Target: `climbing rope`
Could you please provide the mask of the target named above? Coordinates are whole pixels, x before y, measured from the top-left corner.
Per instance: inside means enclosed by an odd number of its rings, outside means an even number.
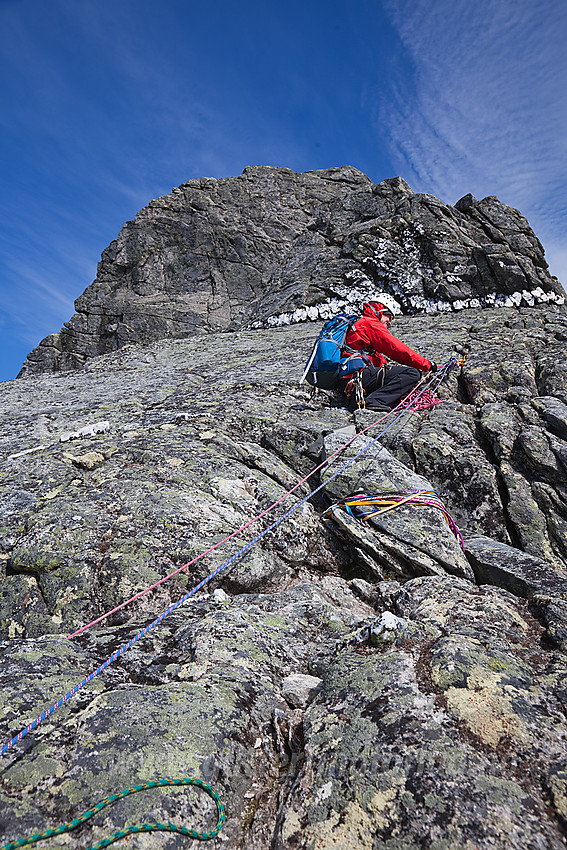
[[[385,428],[324,482],[288,510],[221,564],[179,600],[171,605],[151,623],[143,629],[74,687],[3,746],[0,755],[4,755],[11,747],[22,739],[87,684],[158,625],[175,610],[183,605],[222,571],[248,552],[251,547],[287,519],[360,457],[364,452],[378,441],[407,411],[398,404],[387,416],[393,418]],[[455,365],[455,361],[453,357],[447,363],[440,367],[437,373],[428,378],[423,391],[435,389]],[[361,434],[357,434],[335,452],[335,456]],[[382,417],[379,422],[387,417]]]
[[[359,437],[373,428],[387,417],[390,413],[386,413],[365,428],[355,434],[333,453],[324,460],[288,491],[259,514],[236,530],[186,563],[177,568],[148,587],[142,590],[78,629],[67,636],[67,640],[74,638],[146,595],[197,562],[249,528],[269,513],[325,466],[330,464],[335,457]],[[428,379],[425,375],[408,396],[401,400],[394,410],[408,408],[414,410],[424,410],[431,407],[431,403],[425,403],[420,406],[421,398],[430,399],[435,397],[425,388],[419,389],[422,383]],[[360,382],[360,391],[362,394],[362,386]],[[435,404],[441,401],[436,399]],[[442,379],[434,385],[441,383]],[[365,407],[361,403],[359,407]]]
[[[451,531],[460,544],[464,552],[464,542],[461,532],[435,490],[423,490],[406,493],[385,493],[370,495],[356,495],[342,499],[332,505],[324,512],[323,516],[329,514],[335,507],[344,509],[353,518],[363,523],[404,505],[412,505],[436,508],[442,512]]]
[[[433,409],[438,405],[447,401],[437,397],[428,391],[417,392],[419,384],[412,389],[408,395],[401,399],[399,405],[417,412],[422,412]],[[453,359],[453,368],[460,367],[461,372],[466,360],[467,356],[466,353],[460,360]]]
[[[422,412],[429,411],[445,401],[435,396],[429,392],[425,392],[420,395],[417,395],[415,387],[411,392],[400,401],[400,405],[405,408],[418,412]]]
[[[157,831],[175,832],[194,839],[203,840],[208,840],[217,836],[225,822],[225,810],[219,795],[210,785],[196,778],[185,777],[178,779],[172,779],[152,780],[123,790],[103,800],[77,818],[54,828],[48,829],[40,833],[36,833],[1,846],[0,850],[11,850],[68,832],[72,831],[83,824],[102,809],[134,793],[156,787],[193,785],[202,789],[213,799],[216,805],[218,818],[215,826],[210,832],[201,832],[181,826],[170,823],[151,822],[130,826],[115,832],[85,850],[99,850],[129,835],[139,833]]]
[[[236,530],[209,548],[197,555],[191,560],[149,586],[87,624],[82,626],[74,632],[67,636],[67,640],[76,637],[107,618],[161,585],[197,562],[249,528],[269,513],[325,466],[331,463],[334,458],[354,441],[385,419],[390,414],[386,413],[359,432],[355,433],[352,437],[324,460],[301,480],[263,511]]]

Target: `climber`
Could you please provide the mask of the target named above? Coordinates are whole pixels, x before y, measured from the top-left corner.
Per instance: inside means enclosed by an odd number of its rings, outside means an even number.
[[[345,339],[346,348],[342,356],[348,356],[354,350],[363,352],[367,364],[358,374],[358,378],[351,375],[340,380],[341,389],[354,408],[358,381],[364,395],[364,405],[368,409],[390,411],[420,380],[420,372],[437,372],[437,365],[411,349],[391,334],[389,328],[396,313],[401,313],[401,308],[392,296],[386,293],[379,293],[374,301],[363,304],[363,315],[348,332]],[[387,358],[396,361],[396,365],[387,365]]]

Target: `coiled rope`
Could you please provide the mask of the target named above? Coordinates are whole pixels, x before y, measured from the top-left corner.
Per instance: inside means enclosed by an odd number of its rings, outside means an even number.
[[[434,409],[436,406],[445,402],[445,400],[441,399],[426,391],[420,394],[416,392],[416,387],[411,392],[400,401],[401,407],[407,408],[419,412],[425,412]]]
[[[171,823],[149,822],[131,826],[117,831],[86,849],[87,850],[99,850],[126,836],[137,833],[158,831],[167,832],[174,832],[197,840],[208,840],[216,837],[224,825],[226,817],[224,807],[218,794],[210,785],[196,778],[185,777],[178,779],[167,779],[153,780],[130,787],[106,798],[78,817],[57,827],[48,829],[40,833],[36,833],[1,846],[0,850],[14,850],[21,847],[74,830],[104,808],[134,793],[156,787],[171,786],[185,786],[190,785],[198,787],[205,791],[215,802],[217,809],[217,822],[214,828],[208,832],[201,832]]]
[[[0,755],[4,755],[11,747],[22,739],[74,695],[157,626],[174,611],[183,605],[222,571],[231,565],[249,551],[252,546],[287,519],[360,457],[364,452],[378,441],[408,410],[399,405],[386,415],[393,417],[390,423],[376,436],[318,487],[287,511],[220,565],[179,600],[171,605],[149,624],[93,671],[3,746]],[[458,362],[452,357],[448,362],[439,368],[438,372],[429,378],[422,391],[436,388]],[[351,439],[341,447],[340,452],[354,440]],[[360,435],[356,434],[353,439]]]

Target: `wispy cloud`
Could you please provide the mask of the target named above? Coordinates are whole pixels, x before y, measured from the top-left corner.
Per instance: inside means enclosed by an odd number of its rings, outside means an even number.
[[[64,263],[54,264],[49,267],[35,263],[33,257],[28,263],[20,256],[5,256],[4,265],[10,285],[1,287],[2,303],[2,313],[8,321],[14,335],[32,349],[48,331],[56,331],[74,313],[74,297],[77,291],[77,281],[82,279],[76,269],[83,269],[82,257],[69,253]],[[70,253],[73,247],[69,246]]]
[[[561,251],[554,247],[564,239],[567,211],[567,71],[564,52],[567,35],[567,5],[556,0],[544,0],[536,5],[532,0],[478,0],[474,4],[460,0],[384,0],[413,69],[410,80],[397,80],[391,98],[381,100],[380,124],[387,127],[390,148],[394,161],[416,190],[431,192],[452,203],[468,191],[480,197],[496,193],[504,202],[522,210],[545,245],[553,243],[555,272],[567,283],[567,267]]]

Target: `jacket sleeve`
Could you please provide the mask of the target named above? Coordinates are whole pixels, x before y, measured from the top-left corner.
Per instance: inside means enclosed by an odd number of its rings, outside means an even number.
[[[367,328],[367,330],[371,343],[377,352],[381,352],[387,357],[403,365],[413,367],[425,372],[429,370],[431,366],[431,362],[406,345],[390,333],[390,331],[380,322],[372,322],[371,326]]]

